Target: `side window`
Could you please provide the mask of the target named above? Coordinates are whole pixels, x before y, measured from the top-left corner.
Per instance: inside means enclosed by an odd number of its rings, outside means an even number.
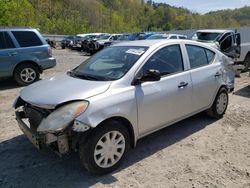
[[[142,69],[145,74],[148,71],[146,70],[152,69],[159,70],[162,76],[163,75],[172,74],[174,73],[183,71],[183,63],[180,46],[178,45],[172,45],[163,48],[159,50],[153,55],[150,58],[144,65]]]
[[[112,40],[117,40],[118,36],[117,37],[116,35],[112,37]]]
[[[214,58],[215,54],[215,53],[209,50],[198,46],[190,45],[186,45],[186,47],[189,58],[191,68],[194,68],[206,65],[212,62]]]
[[[0,49],[3,49],[14,48],[14,45],[8,33],[6,32],[0,32]]]
[[[31,31],[14,31],[12,32],[18,42],[21,47],[25,47],[38,46],[43,45],[42,40],[41,42],[40,38],[36,35],[37,34]]]
[[[170,39],[177,39],[177,36],[171,36]]]
[[[205,49],[207,57],[208,62],[209,64],[213,62],[211,61],[213,61],[215,57],[215,53],[207,49]]]
[[[179,36],[179,39],[186,39],[186,37],[184,36]]]

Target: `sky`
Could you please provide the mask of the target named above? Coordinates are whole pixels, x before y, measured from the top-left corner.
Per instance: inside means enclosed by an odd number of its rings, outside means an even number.
[[[192,11],[193,12],[201,13],[202,14],[212,11],[220,10],[225,9],[231,9],[238,8],[242,7],[246,5],[250,6],[250,0],[152,0],[157,3],[161,2],[169,4],[173,6],[182,7],[186,8]]]

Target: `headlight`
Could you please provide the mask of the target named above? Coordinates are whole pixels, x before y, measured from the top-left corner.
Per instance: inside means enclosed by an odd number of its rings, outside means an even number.
[[[61,107],[56,110],[50,114],[47,118],[43,119],[37,130],[39,132],[53,132],[60,131],[66,128],[73,120],[87,109],[88,103],[87,101],[82,101],[78,102],[74,102]]]

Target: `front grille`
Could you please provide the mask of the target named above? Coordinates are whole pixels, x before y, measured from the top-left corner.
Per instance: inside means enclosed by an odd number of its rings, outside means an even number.
[[[30,129],[34,131],[36,131],[42,120],[46,117],[47,117],[48,113],[45,110],[37,108],[38,107],[34,107],[30,105],[25,105],[24,107],[24,111],[26,115],[28,118],[30,125]]]

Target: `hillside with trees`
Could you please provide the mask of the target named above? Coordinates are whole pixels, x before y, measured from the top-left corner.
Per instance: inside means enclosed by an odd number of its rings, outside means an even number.
[[[208,13],[204,15],[192,12],[187,9],[174,7],[163,3],[154,3],[153,1],[135,0],[55,0],[0,0],[0,26],[28,26],[30,27],[39,28],[41,32],[55,34],[72,34],[90,32],[108,32],[112,33],[144,31],[161,31],[181,29],[217,28],[235,28],[245,26],[250,26],[250,6],[232,10],[224,10]]]

